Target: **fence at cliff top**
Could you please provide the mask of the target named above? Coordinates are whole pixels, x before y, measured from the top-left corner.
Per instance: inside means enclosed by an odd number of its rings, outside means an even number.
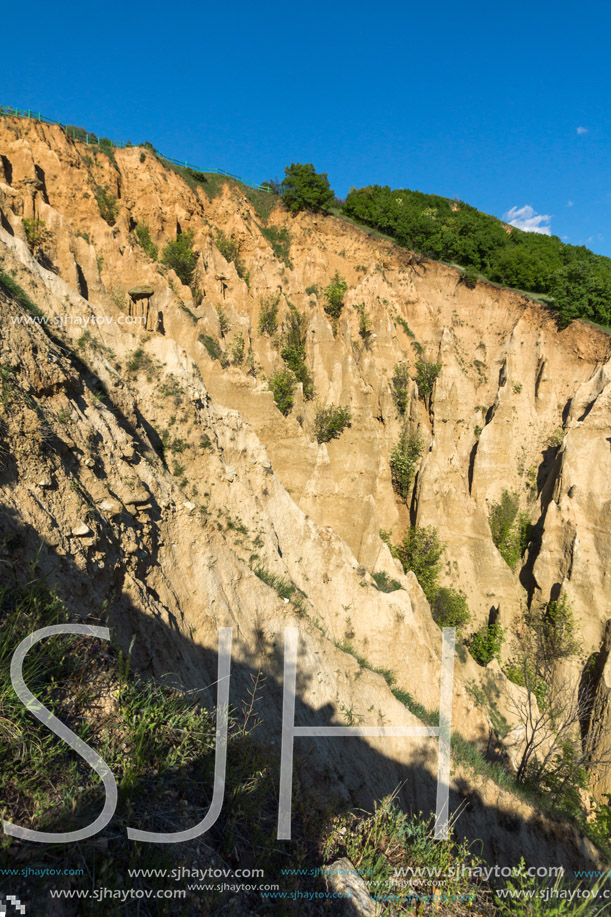
[[[29,110],[22,110],[8,106],[0,105],[0,116],[20,117],[44,123],[57,125],[65,131],[68,136],[92,146],[96,146],[103,150],[144,147],[154,153],[162,160],[196,172],[221,175],[235,180],[255,190],[269,192],[269,188],[246,179],[220,168],[202,168],[186,161],[182,161],[164,155],[157,150],[149,143],[133,144],[129,141],[124,143],[117,143],[105,137],[100,138],[95,134],[79,127],[64,124],[54,119],[48,118],[40,113]]]

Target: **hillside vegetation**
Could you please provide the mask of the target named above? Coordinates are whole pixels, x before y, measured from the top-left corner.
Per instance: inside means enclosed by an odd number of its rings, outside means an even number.
[[[605,325],[611,324],[611,259],[595,254],[585,247],[564,244],[559,237],[527,232],[509,226],[463,202],[454,202],[442,197],[404,189],[392,189],[387,186],[374,185],[350,191],[343,208],[344,213],[358,222],[374,228],[390,236],[401,245],[437,259],[456,263],[503,285],[540,294],[550,298],[550,304],[559,314],[560,325],[564,326],[577,317]],[[464,280],[468,285],[476,282],[477,275],[465,270]]]

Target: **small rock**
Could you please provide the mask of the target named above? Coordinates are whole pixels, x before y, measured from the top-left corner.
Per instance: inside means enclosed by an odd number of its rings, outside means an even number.
[[[133,445],[129,445],[121,449],[120,453],[120,457],[124,460],[129,463],[133,462],[137,455],[137,453]]]
[[[93,458],[89,457],[84,460],[85,467],[91,468],[95,466],[95,461]]]
[[[190,512],[191,512],[196,509],[196,504],[190,501],[185,501],[182,506]]]
[[[92,530],[83,522],[79,522],[77,525],[72,528],[72,536],[82,537],[87,536],[93,534]]]
[[[328,890],[341,896],[341,902],[335,913],[349,915],[356,917],[375,917],[381,912],[381,908],[370,895],[367,885],[354,866],[348,858],[342,857],[325,868],[325,878]]]
[[[38,482],[38,486],[44,489],[48,489],[53,487],[53,480],[50,474],[45,474]]]
[[[124,501],[127,505],[147,504],[150,498],[150,494],[144,486],[141,486],[134,489],[131,493],[127,495]]]
[[[106,499],[98,504],[99,509],[103,512],[113,517],[121,514],[123,510],[123,506],[118,500],[110,499]]]

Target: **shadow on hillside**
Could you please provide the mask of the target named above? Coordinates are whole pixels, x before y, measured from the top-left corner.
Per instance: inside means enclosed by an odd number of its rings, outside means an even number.
[[[259,647],[245,647],[234,627],[234,649],[231,674],[230,705],[240,712],[262,667],[266,678],[255,713],[263,719],[250,738],[229,742],[228,777],[222,814],[208,834],[171,850],[176,862],[189,863],[202,869],[218,861],[235,869],[266,861],[266,882],[278,882],[282,890],[325,891],[320,877],[285,878],[280,871],[298,866],[314,869],[323,864],[323,829],[335,812],[373,810],[377,802],[401,787],[397,800],[405,811],[428,813],[435,810],[436,783],[425,765],[427,754],[424,744],[435,739],[407,739],[423,749],[410,766],[404,767],[358,738],[296,738],[293,784],[293,840],[276,841],[283,656],[282,635],[260,635]],[[195,825],[208,812],[213,782],[213,750],[200,761],[158,776],[121,794],[116,817],[98,836],[71,846],[69,853],[58,846],[14,842],[2,865],[86,864],[85,878],[66,887],[94,888],[112,883],[104,878],[111,860],[119,887],[151,888],[150,880],[128,878],[127,868],[166,864],[167,845],[137,844],[124,838],[126,824],[142,830],[169,832]],[[586,864],[569,846],[566,832],[553,838],[540,822],[531,824],[485,804],[475,784],[451,791],[451,812],[464,807],[456,832],[474,842],[474,852],[499,865],[516,864],[524,853],[529,865]],[[197,671],[197,689],[204,705],[215,704],[217,673],[217,652],[199,646],[179,632],[176,622],[145,616],[134,607],[125,589],[114,598],[107,623],[124,652],[135,634],[134,662],[145,677],[155,668],[138,647],[163,647],[165,658],[173,659],[173,673],[165,673],[167,682],[180,682],[181,666],[188,661],[188,671]],[[101,601],[117,589],[111,571],[93,581],[69,559],[43,544],[39,554],[39,570],[66,600],[72,621],[105,624]],[[25,575],[40,548],[38,533],[6,510],[0,517],[0,543],[5,546],[0,573],[0,587],[9,586],[13,568]],[[46,814],[43,830],[68,831],[91,823],[101,810],[103,798],[98,781],[83,764],[83,783],[87,790],[72,812],[65,808],[60,817]],[[203,911],[190,902],[170,913],[329,913],[324,905],[299,903],[295,909],[266,904],[252,895],[243,898],[245,910],[232,910],[229,905]],[[295,720],[297,725],[347,725],[328,704],[315,710],[298,699]],[[32,893],[31,880],[0,880],[4,893]],[[298,698],[317,672],[305,669],[303,655],[298,662]],[[141,908],[122,910],[114,901],[108,913],[161,914],[168,911]],[[164,880],[161,887],[180,888],[185,884]],[[29,826],[41,829],[41,820],[34,819]]]

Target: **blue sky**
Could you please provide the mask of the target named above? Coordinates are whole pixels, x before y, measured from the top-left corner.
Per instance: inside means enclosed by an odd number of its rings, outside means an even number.
[[[162,4],[137,0],[121,4],[36,3],[5,4],[0,72],[0,103],[31,109],[119,140],[150,141],[165,153],[207,167],[218,166],[255,180],[283,175],[284,166],[292,161],[313,162],[319,171],[326,171],[337,194],[343,197],[350,186],[378,183],[455,196],[499,217],[509,212],[519,224],[550,231],[571,242],[611,256],[611,155],[609,36],[611,21],[610,7],[589,0],[576,4],[542,2],[413,4],[384,2],[357,6],[345,2],[296,4]]]

